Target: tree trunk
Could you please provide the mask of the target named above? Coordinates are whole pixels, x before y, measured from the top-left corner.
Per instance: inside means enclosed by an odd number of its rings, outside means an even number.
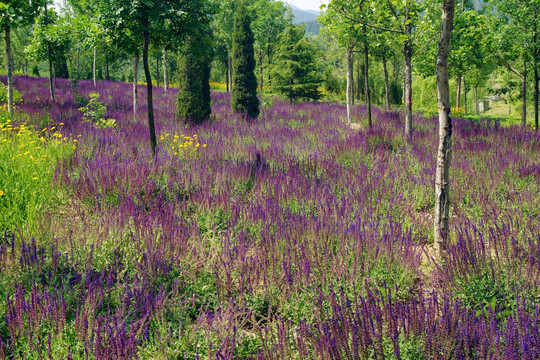
[[[361,87],[360,80],[360,64],[359,61],[357,66],[356,73],[356,100],[360,101],[360,91]]]
[[[11,29],[7,26],[5,32],[5,37],[7,62],[7,66],[8,98],[8,112],[13,112],[13,56],[11,46]]]
[[[160,85],[160,70],[159,57],[156,53],[156,86],[159,87]]]
[[[263,91],[263,68],[264,52],[261,50],[258,55],[259,55],[259,77],[260,79],[259,84],[259,88],[261,95]]]
[[[462,77],[463,83],[463,106],[465,114],[467,113],[467,93],[466,80],[465,76]]]
[[[383,55],[382,59],[383,63],[383,67],[385,80],[385,97],[386,107],[389,108],[390,108],[390,99],[389,80],[387,66],[387,60],[385,55]]]
[[[28,60],[25,56],[25,64],[24,69],[25,67],[24,74],[27,75],[28,75]]]
[[[48,54],[49,72],[49,87],[51,98],[51,99],[54,103],[55,100],[55,96],[53,84],[53,65],[51,59],[51,48],[49,45],[47,49],[48,50]],[[47,4],[45,1],[45,8],[44,6],[45,14],[45,25],[48,26],[48,13]]]
[[[405,24],[406,34],[407,38],[404,45],[405,71],[404,85],[405,107],[405,137],[408,142],[412,137],[412,69],[411,65],[412,59],[412,27],[409,12],[409,8],[407,5],[405,8]]]
[[[459,108],[461,104],[461,79],[462,79],[461,75],[457,75],[456,82],[456,108]]]
[[[442,9],[442,20],[440,40],[438,44],[437,69],[438,108],[439,116],[439,142],[436,169],[435,192],[434,244],[435,251],[437,256],[442,257],[445,253],[449,238],[449,210],[450,206],[449,189],[449,174],[452,151],[452,120],[450,116],[450,99],[448,79],[448,58],[450,51],[450,42],[452,34],[454,13],[454,0],[445,0]]]
[[[148,120],[149,127],[151,146],[153,155],[155,155],[157,143],[155,131],[154,116],[153,107],[152,84],[151,74],[150,72],[148,55],[149,39],[149,35],[148,30],[143,30],[143,65],[146,79],[147,87]],[[145,28],[148,29],[148,21],[146,19]]]
[[[230,92],[229,81],[229,72],[230,70],[229,61],[227,60],[226,69],[226,90],[228,94]],[[229,59],[229,56],[226,58]]]
[[[107,52],[105,52],[105,80],[108,81],[110,80],[109,69],[109,60]]]
[[[232,76],[233,78],[232,69],[232,60],[230,54],[228,56],[228,76],[229,90],[232,91],[233,84],[232,83]]]
[[[346,89],[346,100],[347,120],[347,124],[350,126],[352,123],[352,108],[353,86],[353,73],[352,69],[353,65],[352,55],[353,47],[349,45],[347,48],[346,57],[347,74]]]
[[[95,45],[93,48],[93,81],[94,89],[97,85],[97,74],[96,70],[97,54],[97,48]]]
[[[522,126],[525,127],[526,125],[526,115],[527,110],[526,105],[527,82],[527,65],[526,58],[524,55],[523,62],[523,66],[522,87],[522,114],[521,118]]]
[[[474,88],[475,104],[475,114],[477,115],[479,114],[479,110],[478,93],[477,87],[476,84]]]
[[[369,85],[369,61],[368,46],[366,28],[364,24],[363,28],[364,40],[364,62],[365,68],[364,79],[365,95],[368,114],[368,125],[371,129],[372,125],[371,99]]]
[[[80,53],[79,44],[77,44],[77,48],[76,55],[77,59],[76,60],[76,80],[79,80],[80,78]]]
[[[139,62],[140,56],[138,51],[135,55],[134,59],[133,78],[133,109],[134,119],[136,115],[138,107],[138,86],[137,84],[138,80],[138,76]]]
[[[168,89],[169,85],[168,83],[167,66],[167,54],[166,49],[163,49],[163,56],[162,60],[163,66],[163,84],[164,92],[167,93],[168,93]]]
[[[270,45],[267,49],[267,57],[268,61],[267,62],[269,72],[268,70],[267,74],[268,72],[268,86],[271,87],[271,70],[270,72],[271,66],[271,54]]]

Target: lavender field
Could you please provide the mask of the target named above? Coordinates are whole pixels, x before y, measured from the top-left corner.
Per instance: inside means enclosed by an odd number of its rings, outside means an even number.
[[[18,108],[47,142],[59,138],[74,148],[62,154],[47,186],[55,203],[25,217],[25,225],[1,224],[4,233],[0,248],[0,359],[534,359],[540,357],[540,133],[520,127],[504,127],[492,119],[478,122],[455,119],[452,172],[451,245],[444,259],[433,259],[432,245],[437,119],[415,115],[412,142],[404,142],[401,113],[374,108],[374,128],[355,130],[346,126],[344,105],[266,102],[258,120],[249,122],[231,112],[227,93],[213,93],[211,122],[190,127],[176,117],[176,91],[154,88],[158,149],[153,159],[146,121],[145,88],[140,86],[140,109],[134,119],[130,84],[101,81],[95,89],[90,82],[80,81],[77,94],[68,81],[58,79],[56,104],[50,100],[46,78],[16,77],[14,86],[23,96]],[[107,108],[106,117],[116,120],[116,127],[98,128],[83,118],[79,102],[95,91]],[[0,179],[0,212],[8,208],[17,184]],[[18,130],[5,126],[0,134],[7,144]],[[367,108],[358,105],[353,116],[361,122]]]

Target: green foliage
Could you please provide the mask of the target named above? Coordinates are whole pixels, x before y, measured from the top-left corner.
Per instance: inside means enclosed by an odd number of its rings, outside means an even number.
[[[79,101],[86,104],[79,109],[83,114],[84,119],[93,122],[96,128],[111,128],[116,126],[116,122],[115,119],[105,119],[106,107],[103,103],[99,101],[99,93],[89,93],[89,100],[79,97],[76,99]]]
[[[54,9],[48,9],[48,18],[43,14],[38,17],[37,22],[33,28],[32,41],[25,51],[30,57],[36,60],[48,60],[52,62],[55,70],[56,76],[63,78],[69,78],[67,66],[67,61],[66,54],[71,45],[71,25],[66,20],[58,16]]]
[[[289,101],[302,100],[316,100],[320,99],[321,95],[318,88],[321,83],[321,79],[318,74],[315,63],[316,48],[304,38],[304,31],[303,27],[297,26],[289,26],[280,38],[279,44],[277,48],[276,57],[271,73],[273,78],[272,87],[274,91],[287,97]]]
[[[104,117],[106,111],[106,107],[103,103],[99,101],[99,94],[94,92],[89,94],[89,99],[85,106],[78,109],[83,113],[84,117],[91,121],[95,122]]]
[[[69,78],[69,72],[67,62],[67,58],[64,54],[60,54],[56,60],[53,65],[54,67],[55,76],[58,78],[62,78],[67,79]]]
[[[0,29],[3,31],[8,28],[15,27],[22,25],[26,25],[31,23],[45,2],[44,0],[4,0],[0,2]]]
[[[233,86],[231,96],[231,108],[235,111],[246,115],[253,118],[259,117],[259,100],[257,97],[257,81],[254,72],[255,67],[254,50],[253,46],[254,42],[253,34],[250,25],[251,21],[245,7],[242,3],[236,14],[234,23],[232,56]]]
[[[188,122],[199,123],[208,118],[211,112],[211,104],[209,78],[210,72],[210,57],[206,50],[207,47],[200,47],[201,39],[197,37],[189,37],[186,43],[183,53],[180,54],[178,62],[180,70],[179,83],[180,92],[178,92],[177,105],[177,112],[178,116]]]

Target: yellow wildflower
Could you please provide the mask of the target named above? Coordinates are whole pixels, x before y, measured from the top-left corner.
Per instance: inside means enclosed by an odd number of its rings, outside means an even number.
[[[4,191],[0,190],[0,196],[3,196],[5,194]]]

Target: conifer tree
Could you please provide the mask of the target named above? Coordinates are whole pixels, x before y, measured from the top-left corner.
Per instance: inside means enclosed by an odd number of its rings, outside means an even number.
[[[272,68],[271,73],[274,80],[272,84],[272,90],[286,96],[290,101],[303,100],[316,100],[320,99],[321,95],[318,89],[322,79],[317,74],[315,63],[316,47],[308,42],[304,37],[304,28],[296,25],[290,25],[281,36],[279,44],[276,50],[276,59]]]
[[[180,71],[179,84],[180,90],[178,94],[177,103],[177,110],[178,116],[188,122],[199,123],[208,118],[211,112],[210,101],[210,88],[209,84],[211,57],[207,50],[209,46],[200,47],[201,37],[190,36],[187,40],[183,53],[179,55],[179,73]]]
[[[233,79],[233,83],[231,95],[231,107],[234,111],[239,112],[253,118],[259,117],[259,101],[257,97],[257,82],[254,70],[256,65],[254,55],[254,37],[250,25],[250,20],[243,2],[238,9],[234,20],[233,35],[232,63]]]

